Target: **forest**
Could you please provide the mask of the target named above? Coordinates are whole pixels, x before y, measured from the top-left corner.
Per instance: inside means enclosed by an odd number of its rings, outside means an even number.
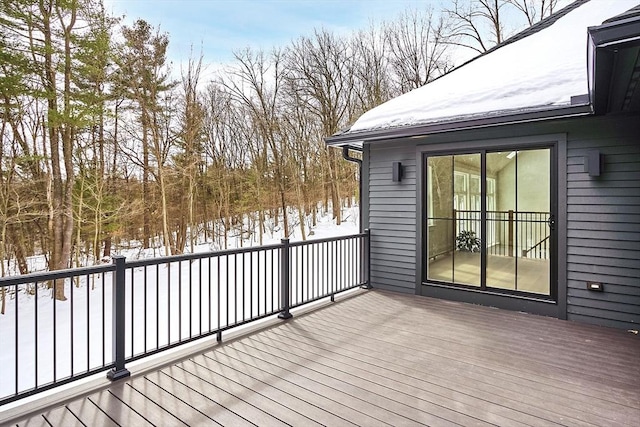
[[[107,13],[102,0],[3,0],[0,4],[0,264],[0,276],[29,273],[28,257],[43,255],[50,270],[91,264],[107,258],[122,245],[160,246],[166,256],[192,251],[198,235],[225,246],[230,232],[257,233],[262,236],[266,217],[280,222],[286,236],[297,227],[304,240],[319,209],[330,210],[337,225],[342,221],[340,207],[358,200],[358,166],[342,159],[340,150],[326,148],[323,138],[348,126],[365,111],[393,97],[423,85],[454,68],[460,48],[480,55],[519,29],[531,25],[560,8],[557,0],[451,0],[441,11],[427,6],[405,11],[397,16],[343,36],[318,27],[284,45],[265,51],[248,47],[234,53],[234,59],[214,76],[205,78],[207,62],[194,46],[189,62],[172,65],[166,55],[171,36],[143,19],[130,22]]]

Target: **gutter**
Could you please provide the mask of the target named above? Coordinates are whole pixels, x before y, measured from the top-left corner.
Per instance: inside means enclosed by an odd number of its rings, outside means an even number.
[[[363,231],[363,205],[362,201],[363,199],[362,191],[363,187],[362,178],[362,159],[357,158],[350,156],[349,151],[350,149],[354,149],[362,152],[361,148],[360,151],[356,148],[346,145],[342,147],[342,155],[345,160],[358,164],[358,170],[359,176],[358,180],[359,186],[359,232],[362,233]]]
[[[637,43],[640,39],[640,35],[638,29],[638,25],[640,22],[640,8],[634,12],[632,9],[622,16],[612,18],[606,21],[602,25],[589,27],[588,30],[589,35],[597,48],[604,48],[612,46],[618,46],[630,43]]]
[[[344,131],[325,138],[325,143],[329,146],[348,146],[353,149],[358,149],[353,144],[403,138],[413,137],[457,131],[477,129],[521,123],[541,121],[573,117],[593,114],[593,108],[587,99],[576,98],[571,105],[543,110],[522,112],[491,116],[484,116],[476,118],[469,118],[447,122],[431,123],[354,132]]]
[[[639,63],[637,53],[640,46],[640,5],[618,16],[611,18],[601,25],[588,28],[589,42],[589,51],[588,74],[589,90],[596,114],[605,114],[625,111],[626,105],[633,97],[633,86],[637,84],[636,70]],[[626,87],[621,86],[622,82],[626,82]]]

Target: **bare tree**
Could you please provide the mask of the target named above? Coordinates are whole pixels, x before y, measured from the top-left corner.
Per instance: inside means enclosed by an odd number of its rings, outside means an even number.
[[[397,84],[401,93],[420,87],[453,68],[451,61],[447,55],[450,47],[445,36],[448,25],[445,17],[437,16],[431,8],[423,10],[407,10],[395,21],[385,26],[385,36],[388,42],[391,68]]]
[[[367,30],[358,31],[352,38],[354,59],[353,64],[354,86],[354,92],[356,100],[353,105],[353,111],[349,114],[353,118],[374,107],[386,101],[396,94],[391,79],[389,55],[389,40],[380,28],[372,24]]]
[[[335,133],[346,124],[352,107],[354,91],[353,57],[348,43],[325,29],[314,30],[314,37],[302,37],[295,41],[286,52],[287,79],[290,88],[298,93],[300,101],[304,103],[306,109],[320,121],[322,135],[330,135]],[[341,224],[341,205],[339,183],[339,166],[335,150],[327,148],[323,157],[323,163],[328,173],[324,181],[331,197],[333,216],[337,224]]]
[[[228,70],[229,78],[224,79],[222,83],[231,93],[235,100],[246,107],[265,149],[268,154],[274,176],[274,180],[279,197],[279,207],[283,213],[283,225],[285,236],[288,236],[290,231],[286,211],[287,174],[285,168],[284,155],[283,150],[279,107],[278,103],[283,80],[282,67],[282,52],[276,49],[267,57],[263,51],[253,51],[248,48],[234,54],[236,65]]]
[[[559,0],[508,0],[510,4],[511,4],[524,15],[529,26],[530,26],[552,14],[558,9],[559,4]]]
[[[509,4],[508,0],[452,0],[452,6],[443,10],[451,19],[453,23],[452,27],[447,31],[448,42],[452,44],[457,45],[471,49],[479,53],[483,53],[504,40],[504,26],[502,9]]]
[[[516,31],[539,21],[555,12],[559,5],[567,2],[563,0],[452,0],[451,6],[442,10],[451,20],[452,25],[445,32],[448,43],[471,49],[478,53],[483,53],[494,46],[503,42]],[[512,28],[507,28],[508,22]]]

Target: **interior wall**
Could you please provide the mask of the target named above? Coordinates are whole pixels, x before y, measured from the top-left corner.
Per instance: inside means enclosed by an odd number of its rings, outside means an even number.
[[[518,200],[517,207],[518,211],[549,212],[550,188],[550,159],[548,150],[520,150],[513,160],[517,159],[517,167],[518,173],[517,182]],[[516,161],[510,161],[497,175],[496,185],[497,195],[497,206],[499,211],[506,211],[516,206],[515,200],[516,196]],[[541,180],[541,177],[546,177],[546,180]]]

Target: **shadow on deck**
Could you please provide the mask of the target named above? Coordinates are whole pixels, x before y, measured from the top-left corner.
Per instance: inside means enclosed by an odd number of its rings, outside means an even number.
[[[156,370],[134,376],[93,393],[12,423],[19,426],[120,425],[131,426],[154,425],[319,425],[500,425],[631,426],[640,420],[640,338],[628,332],[466,304],[378,291],[369,291],[240,338]]]

